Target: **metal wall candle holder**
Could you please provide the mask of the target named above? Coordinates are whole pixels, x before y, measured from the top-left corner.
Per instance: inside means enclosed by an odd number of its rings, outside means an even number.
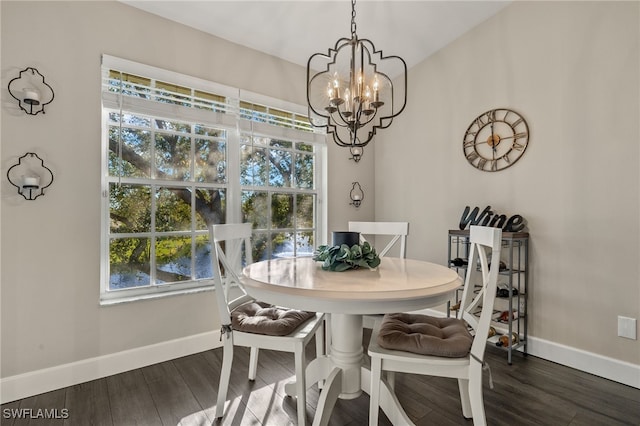
[[[23,196],[26,200],[34,200],[38,197],[44,194],[44,190],[52,184],[54,179],[53,173],[49,168],[45,166],[43,160],[35,153],[29,152],[19,158],[18,162],[9,168],[7,172],[7,178],[12,185],[18,188],[18,193]]]
[[[11,80],[8,85],[8,89],[11,96],[18,101],[20,109],[30,115],[36,115],[41,112],[45,113],[44,107],[53,101],[54,97],[53,89],[46,83],[43,75],[35,68],[28,67],[19,73],[19,76]]]
[[[355,206],[356,208],[360,207],[361,204],[364,198],[364,193],[361,186],[358,182],[353,182],[352,187],[350,191],[350,199],[353,201],[349,204]]]

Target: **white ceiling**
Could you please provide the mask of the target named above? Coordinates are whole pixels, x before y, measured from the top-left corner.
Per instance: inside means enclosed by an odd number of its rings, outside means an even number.
[[[253,1],[236,0],[190,1],[139,1],[121,0],[126,4],[197,29],[241,45],[246,46],[306,67],[308,58],[316,52],[324,53],[342,37],[351,38],[351,3],[347,0],[331,0],[319,1],[305,0],[275,1],[271,0]],[[382,50],[385,55],[398,55],[406,61],[409,68],[417,64],[458,37],[495,14],[510,3],[510,1],[464,1],[448,0],[442,1],[420,0],[359,0],[356,5],[357,37],[370,39],[378,50]]]

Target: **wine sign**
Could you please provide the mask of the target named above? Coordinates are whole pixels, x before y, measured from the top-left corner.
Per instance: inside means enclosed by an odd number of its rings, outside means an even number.
[[[460,230],[464,230],[469,225],[477,225],[501,228],[505,232],[518,232],[523,230],[526,225],[526,221],[521,215],[517,214],[507,218],[507,216],[503,214],[499,214],[492,211],[490,206],[488,206],[480,213],[479,207],[475,207],[472,211],[469,206],[466,206],[461,218],[459,225]]]

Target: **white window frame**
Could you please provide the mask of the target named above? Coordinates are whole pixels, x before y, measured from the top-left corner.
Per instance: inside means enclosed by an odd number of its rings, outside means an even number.
[[[107,92],[101,86],[102,96],[101,179],[102,197],[101,216],[100,305],[107,305],[166,296],[212,290],[213,282],[209,278],[116,290],[109,290],[109,253],[110,225],[109,184],[117,180],[127,183],[127,179],[110,176],[108,168],[109,113],[121,110],[154,117],[202,124],[227,129],[227,166],[226,199],[226,223],[237,223],[242,220],[241,205],[241,191],[247,188],[240,185],[240,148],[242,132],[311,144],[315,146],[315,160],[314,175],[316,202],[315,225],[316,245],[323,243],[326,235],[327,217],[326,192],[327,170],[326,161],[327,151],[325,135],[317,132],[307,132],[241,119],[238,108],[240,101],[263,105],[301,115],[307,115],[306,107],[182,74],[103,54],[102,59],[103,81],[107,78],[109,69],[153,79],[220,95],[233,100],[225,114],[194,108],[177,108],[171,104],[147,101]],[[299,191],[292,187],[283,188],[261,187],[261,191],[300,193],[309,191]],[[174,181],[161,181],[151,178],[140,183],[154,183],[165,187],[175,185]],[[220,184],[204,184],[192,181],[187,183],[179,181],[180,185],[209,186],[221,187]],[[190,235],[205,235],[207,230],[197,230]]]

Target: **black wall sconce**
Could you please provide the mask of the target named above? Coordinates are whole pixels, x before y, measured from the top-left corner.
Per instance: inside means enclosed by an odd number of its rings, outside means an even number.
[[[36,115],[41,112],[45,113],[44,107],[53,101],[54,95],[53,89],[46,83],[43,75],[35,68],[28,67],[19,73],[19,76],[11,80],[8,85],[8,89],[11,96],[18,101],[20,109],[31,115]]]
[[[350,159],[354,160],[356,163],[359,162],[362,156],[364,151],[364,147],[355,146],[353,146],[349,148],[351,155]]]
[[[52,184],[54,179],[53,174],[49,168],[45,166],[43,160],[35,153],[28,152],[23,156],[19,158],[17,163],[10,167],[7,172],[7,178],[12,185],[18,188],[18,193],[23,196],[26,200],[34,200],[38,197],[44,194],[44,190]]]
[[[364,193],[361,186],[358,182],[353,182],[352,187],[350,191],[350,198],[352,201],[349,205],[354,205],[357,209],[361,204],[364,198]]]

